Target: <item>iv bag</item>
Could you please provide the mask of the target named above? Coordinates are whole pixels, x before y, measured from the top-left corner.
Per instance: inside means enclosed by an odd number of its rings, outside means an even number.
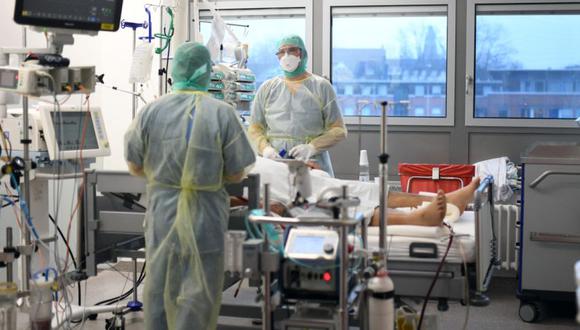
[[[232,63],[236,62],[236,49],[240,47],[241,44],[231,29],[227,25],[221,16],[216,10],[212,10],[213,19],[212,24],[212,29],[210,38],[206,46],[210,52],[212,60],[216,63]]]
[[[153,56],[154,52],[154,48],[153,44],[145,42],[137,46],[133,54],[133,58],[130,71],[129,78],[129,83],[145,83],[149,80],[151,72]]]

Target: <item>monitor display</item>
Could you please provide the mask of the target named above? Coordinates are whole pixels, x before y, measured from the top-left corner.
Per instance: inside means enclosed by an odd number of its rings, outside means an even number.
[[[118,31],[121,14],[123,0],[55,0],[16,0],[14,19],[16,23],[20,24],[47,27],[97,31]]]
[[[0,88],[3,88],[16,89],[18,84],[18,71],[16,70],[0,70]]]
[[[99,149],[98,142],[92,118],[90,112],[72,111],[65,111],[61,112],[52,112],[50,113],[58,146],[60,151],[75,151],[81,149],[81,142],[82,144],[82,150],[88,150]],[[84,129],[84,141],[82,140],[83,132],[83,127]],[[84,128],[86,120],[86,128]]]
[[[293,241],[293,245],[291,253],[304,254],[319,254],[323,253],[323,247],[325,240],[325,236],[297,235]]]

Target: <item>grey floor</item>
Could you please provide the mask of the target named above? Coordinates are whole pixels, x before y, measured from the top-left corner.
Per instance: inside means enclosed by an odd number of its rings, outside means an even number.
[[[541,323],[535,324],[530,324],[520,321],[518,314],[519,302],[515,296],[516,281],[513,279],[495,278],[490,289],[491,304],[487,307],[470,307],[468,329],[554,329],[580,329],[574,320],[574,315],[552,315]],[[120,273],[113,271],[103,271],[96,277],[89,279],[84,300],[86,304],[93,304],[100,300],[119,295],[125,289],[129,288],[131,284],[127,277],[131,273]],[[437,313],[439,329],[461,329],[465,318],[466,308],[458,303],[450,302],[448,312],[437,312],[436,303],[434,302],[428,305],[427,313]],[[143,314],[140,312],[127,315],[126,324],[126,329],[143,329]],[[105,329],[105,319],[111,315],[100,315],[96,321],[86,321],[82,328],[87,329]],[[19,329],[29,329],[29,325],[25,314],[19,314]],[[404,301],[412,305],[419,302],[415,302],[411,299],[404,299]],[[221,322],[225,324],[233,321],[223,318]],[[81,328],[80,324],[72,324],[72,328]],[[227,327],[220,327],[220,329],[227,329]],[[83,293],[86,287],[83,285]]]

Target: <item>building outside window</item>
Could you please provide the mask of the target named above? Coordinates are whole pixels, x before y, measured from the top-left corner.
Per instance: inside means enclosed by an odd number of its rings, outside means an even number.
[[[476,95],[474,99],[474,118],[574,119],[577,113],[569,110],[580,105],[580,94],[573,85],[580,77],[580,33],[573,33],[569,31],[580,31],[580,13],[550,13],[526,12],[524,6],[521,11],[505,12],[498,6],[497,10],[481,11],[476,14],[475,37],[475,83]]]
[[[394,105],[389,108],[389,117],[414,117],[418,116],[443,117],[447,116],[445,88],[447,81],[447,13],[444,8],[439,12],[426,14],[413,12],[381,14],[371,8],[366,9],[374,14],[352,14],[357,10],[343,8],[332,11],[332,20],[331,79],[338,93],[339,102],[345,116],[357,115],[357,103],[363,101],[377,104],[385,100]],[[372,111],[364,112],[370,116],[380,116],[380,106],[374,106]],[[354,86],[355,93],[348,93],[348,86]],[[432,111],[433,107],[437,107],[440,111]],[[378,33],[368,33],[374,30]]]

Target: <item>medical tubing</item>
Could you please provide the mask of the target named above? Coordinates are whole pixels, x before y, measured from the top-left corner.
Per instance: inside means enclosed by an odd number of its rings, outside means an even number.
[[[418,325],[417,330],[420,330],[422,325],[427,304],[435,284],[438,278],[441,271],[443,265],[449,252],[453,242],[454,237],[452,232],[449,237],[449,242],[447,246],[446,250],[439,264],[435,275],[428,290],[428,291],[422,306],[420,317]]]
[[[260,234],[258,229],[254,227],[255,225],[249,221],[247,215],[244,219],[244,223],[247,231],[251,238],[262,238],[262,235]],[[257,235],[254,231],[255,229],[258,233]]]
[[[79,269],[77,264],[76,259],[70,248],[69,244],[65,237],[60,228],[52,216],[52,215],[49,214],[49,218],[51,222],[55,225],[59,234],[59,235],[64,242],[67,249],[68,249],[71,256],[71,259],[75,268],[75,269]],[[78,294],[78,302],[79,306],[82,305],[81,293],[82,293],[80,282],[77,282]]]
[[[58,277],[58,271],[55,269],[51,267],[48,267],[44,269],[39,271],[38,271],[32,275],[32,277],[35,281],[37,279],[39,275],[43,276],[46,282],[47,280],[48,282],[50,272],[52,271],[54,274],[54,279],[56,280]]]
[[[28,207],[26,202],[23,198],[19,197],[19,202],[21,210],[24,212],[26,218],[26,222],[31,231],[37,240],[41,240],[32,221]],[[19,185],[14,174],[11,174],[11,178],[19,196],[21,196],[22,195],[20,190]]]
[[[2,199],[7,203],[0,206],[0,209],[10,206],[14,206],[17,201],[18,203],[18,200],[16,200],[14,201],[7,197],[3,196],[2,195]]]

